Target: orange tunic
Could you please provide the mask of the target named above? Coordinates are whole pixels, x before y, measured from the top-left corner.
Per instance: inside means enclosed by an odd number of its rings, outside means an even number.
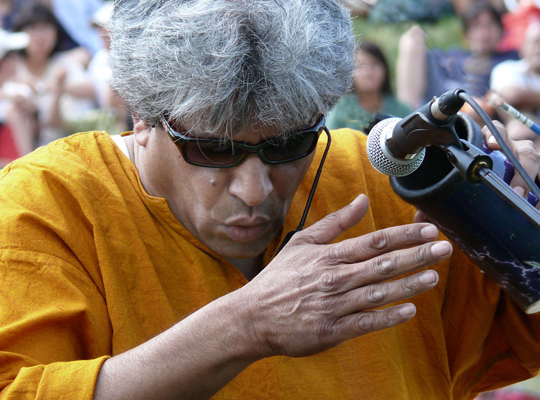
[[[96,378],[104,360],[147,341],[205,304],[247,283],[236,268],[204,246],[175,219],[164,199],[152,197],[143,189],[135,167],[105,133],[90,132],[59,140],[15,162],[0,172],[0,390],[0,399],[92,399]],[[414,298],[418,315],[403,325],[354,339],[321,354],[304,358],[273,357],[254,363],[217,394],[215,399],[473,399],[476,393],[531,377],[540,368],[540,315],[528,316],[460,252],[456,250],[452,258],[435,266],[441,278],[436,288]],[[359,193],[367,194],[372,205],[363,221],[338,239],[357,236],[377,229],[413,221],[414,209],[397,198],[389,186],[388,179],[372,169],[365,155],[365,136],[350,130],[335,131],[332,146],[308,219],[308,225],[349,203]],[[285,233],[297,227],[323,148],[318,149],[314,163],[293,201],[284,229]],[[281,238],[277,237],[264,257],[268,263]]]

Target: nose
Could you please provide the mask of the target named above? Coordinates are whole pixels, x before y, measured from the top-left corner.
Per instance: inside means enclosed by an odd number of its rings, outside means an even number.
[[[248,156],[245,161],[235,168],[229,186],[229,192],[233,195],[239,198],[247,205],[251,207],[261,204],[270,194],[274,190],[270,175],[270,166],[262,162],[258,156],[252,154]]]

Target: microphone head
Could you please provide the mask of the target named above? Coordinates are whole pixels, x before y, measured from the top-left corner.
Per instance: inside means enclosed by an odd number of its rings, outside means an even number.
[[[367,155],[373,167],[380,172],[386,175],[399,177],[409,175],[419,168],[425,156],[425,148],[414,157],[410,159],[402,159],[394,157],[388,150],[386,144],[388,133],[392,132],[394,128],[402,119],[398,118],[388,118],[376,124],[370,131],[367,142]]]

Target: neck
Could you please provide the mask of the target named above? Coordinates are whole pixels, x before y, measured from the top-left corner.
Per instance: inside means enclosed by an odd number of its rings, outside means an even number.
[[[379,92],[357,92],[357,97],[360,105],[367,111],[373,113],[380,111],[382,104],[382,94]]]
[[[250,282],[262,269],[262,258],[263,260],[262,254],[252,259],[233,259],[227,258],[227,260],[237,268],[245,277]]]
[[[33,75],[38,76],[42,76],[45,71],[47,67],[48,61],[49,60],[44,60],[40,58],[34,57],[28,57],[27,55],[26,61],[26,65],[28,69]]]

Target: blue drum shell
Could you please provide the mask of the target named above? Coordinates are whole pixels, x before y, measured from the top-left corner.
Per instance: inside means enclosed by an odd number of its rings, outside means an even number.
[[[475,184],[467,182],[449,162],[441,149],[433,146],[427,148],[426,156],[420,168],[412,174],[404,177],[391,177],[390,182],[393,189],[400,197],[420,210],[457,246],[521,306],[528,313],[540,312],[540,230],[484,183]],[[479,126],[466,115],[459,114],[456,124],[456,131],[460,137],[479,148],[483,148],[483,139]],[[490,154],[494,162],[493,172],[508,181],[508,163],[503,153],[498,151]]]

